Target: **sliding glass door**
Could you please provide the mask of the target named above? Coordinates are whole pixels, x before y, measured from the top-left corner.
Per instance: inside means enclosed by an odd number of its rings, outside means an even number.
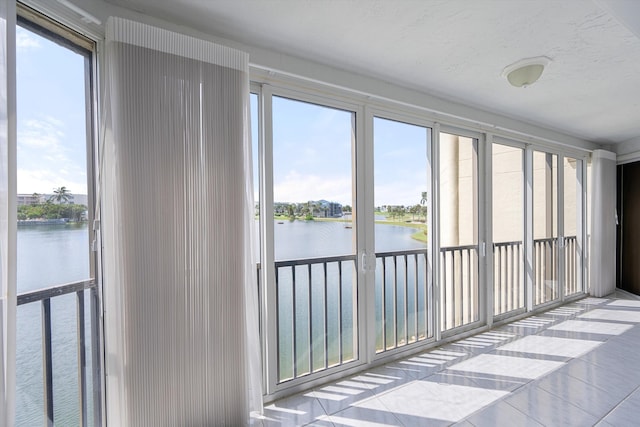
[[[563,222],[564,274],[564,295],[569,296],[582,291],[582,226],[583,222],[582,208],[583,204],[582,189],[582,160],[569,157],[564,157],[563,162],[564,184]]]
[[[533,291],[534,305],[541,305],[560,298],[558,278],[558,155],[534,150],[533,157],[533,204],[532,208],[533,226],[533,268],[534,284]]]
[[[480,320],[479,304],[480,290],[479,286],[478,237],[478,139],[449,133],[440,133],[439,183],[440,253],[440,329],[445,331],[473,323]]]
[[[278,96],[272,96],[273,219],[274,282],[277,347],[277,382],[281,383],[335,367],[358,358],[357,301],[356,221],[353,209],[355,202],[355,112]]]
[[[496,317],[525,307],[524,266],[523,267],[524,240],[524,149],[495,143],[492,146],[492,180],[493,258],[494,262],[493,273],[493,313]]]
[[[426,340],[433,336],[432,319],[432,292],[429,253],[430,231],[428,227],[431,186],[429,154],[431,149],[431,128],[375,117],[373,121],[374,137],[374,201],[376,270],[375,275],[375,311],[376,339],[375,348],[378,353]]]

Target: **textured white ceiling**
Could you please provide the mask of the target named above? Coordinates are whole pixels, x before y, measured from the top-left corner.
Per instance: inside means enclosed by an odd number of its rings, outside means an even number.
[[[271,49],[416,89],[561,131],[568,134],[599,143],[617,143],[640,137],[640,36],[640,1],[630,0],[276,0],[110,0],[110,2],[246,44]],[[537,83],[525,89],[512,88],[501,75],[503,68],[519,59],[545,55],[553,60]]]

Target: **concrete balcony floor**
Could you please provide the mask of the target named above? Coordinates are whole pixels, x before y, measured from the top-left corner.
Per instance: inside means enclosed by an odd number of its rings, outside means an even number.
[[[252,425],[259,426],[444,426],[454,425],[459,426],[613,426],[640,425],[640,300],[621,291],[606,298],[586,298],[417,355],[266,405],[263,417],[252,417]]]

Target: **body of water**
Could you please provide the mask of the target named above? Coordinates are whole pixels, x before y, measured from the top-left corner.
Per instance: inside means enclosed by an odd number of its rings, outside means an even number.
[[[41,225],[19,226],[17,236],[17,285],[19,294],[29,291],[89,278],[89,238],[87,224],[68,224],[64,225]],[[78,400],[76,294],[71,294],[51,299],[52,331],[54,419],[56,425],[72,426],[79,425],[78,417],[79,409]],[[41,303],[36,302],[18,306],[17,315],[16,426],[40,426],[44,424],[42,349],[42,326]],[[87,300],[84,307],[89,307]],[[89,387],[91,379],[88,374]]]

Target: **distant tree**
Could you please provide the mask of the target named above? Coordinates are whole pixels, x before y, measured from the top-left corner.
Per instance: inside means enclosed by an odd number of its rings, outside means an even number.
[[[293,221],[296,217],[295,212],[296,206],[293,204],[289,204],[287,207],[287,212],[289,219]]]
[[[314,218],[317,207],[315,202],[310,201],[305,204],[307,205],[303,207],[302,212],[305,218],[305,220],[313,220]]]
[[[411,213],[412,217],[412,221],[415,221],[415,215],[419,213],[420,211],[421,206],[417,204],[418,205],[411,206],[409,209],[409,213]]]
[[[428,206],[421,206],[421,211],[420,211],[422,216],[423,216],[425,223],[427,219]]]
[[[71,204],[71,218],[75,221],[79,222],[85,218],[86,206],[73,204],[72,206]]]
[[[60,203],[68,203],[72,196],[71,192],[64,186],[63,186],[56,189],[54,189],[54,193],[49,199],[49,201],[54,201]]]

